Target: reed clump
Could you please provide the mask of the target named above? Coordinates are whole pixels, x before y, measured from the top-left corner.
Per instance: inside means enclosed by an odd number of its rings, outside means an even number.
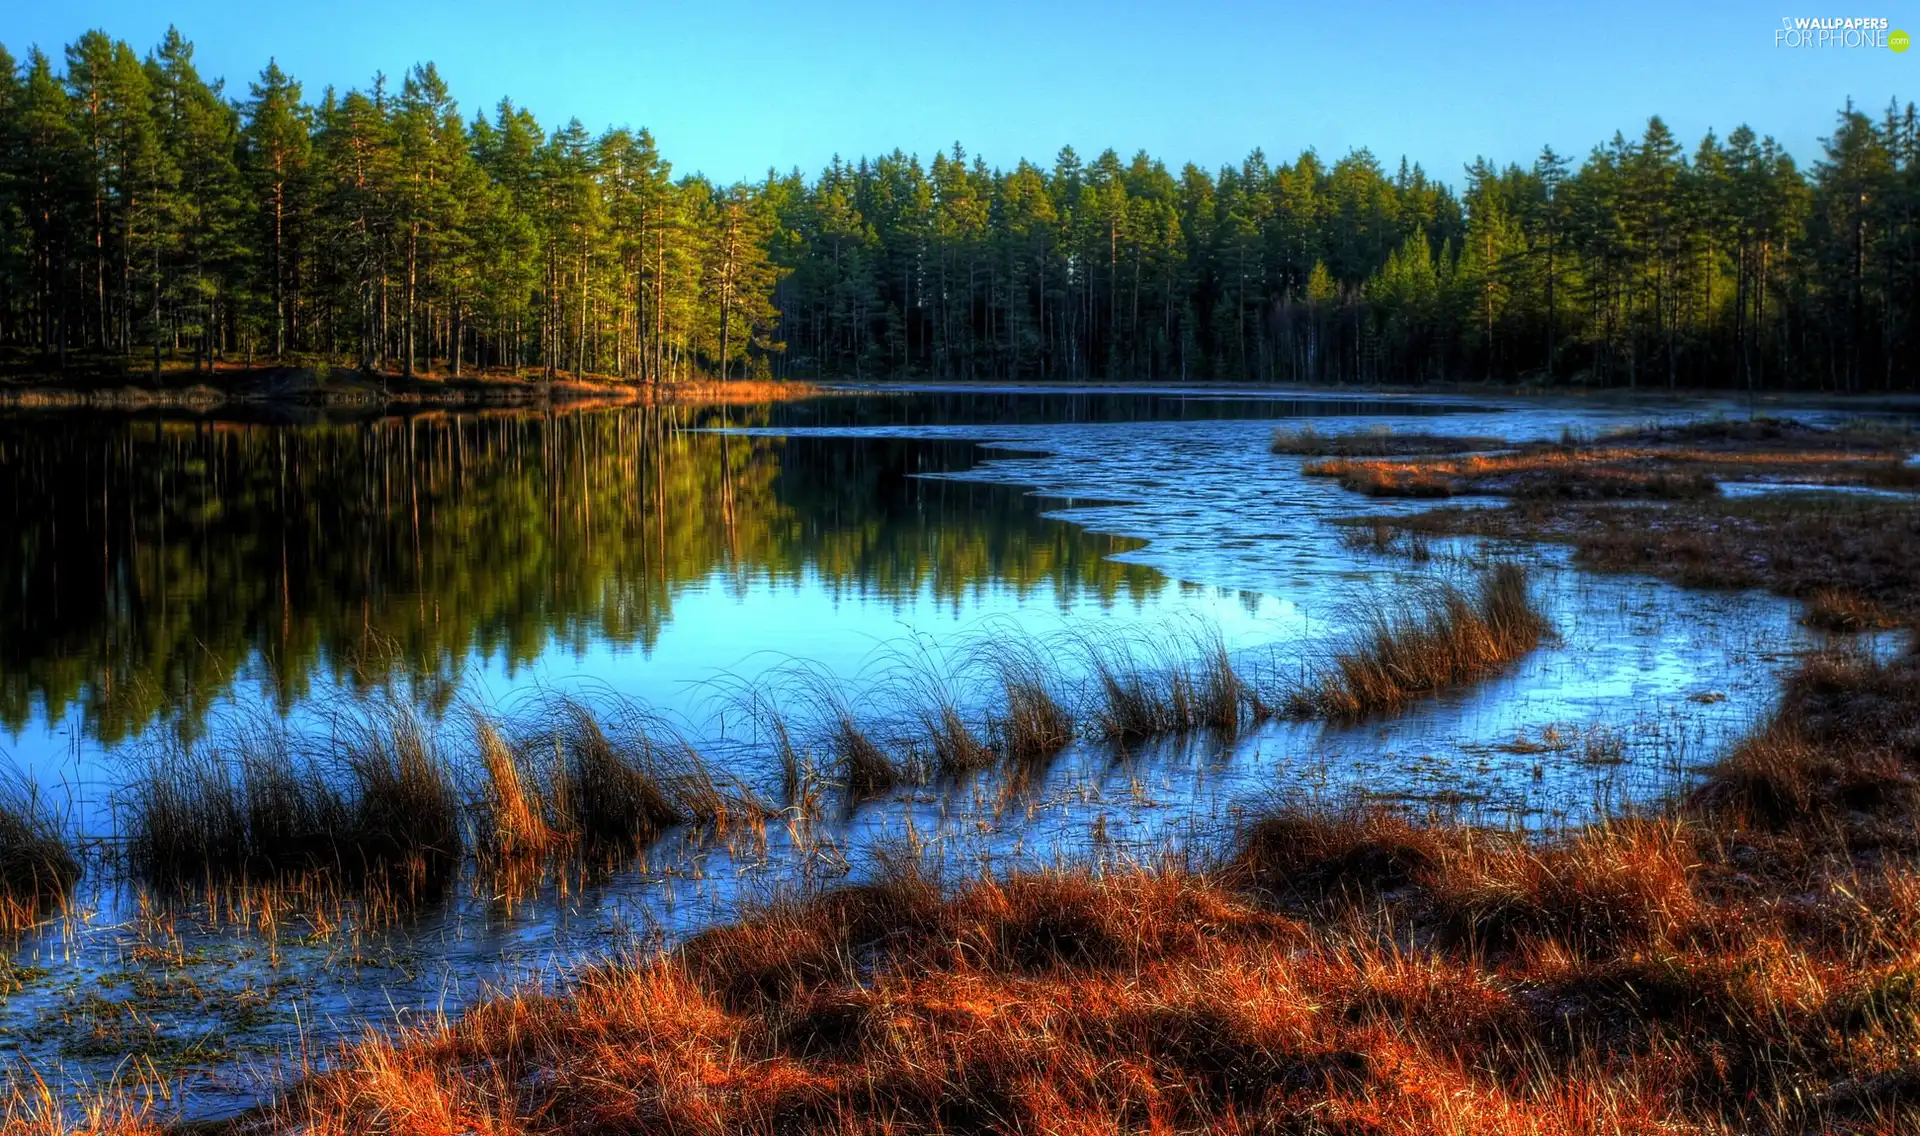
[[[1287,691],[1285,706],[1291,716],[1353,720],[1377,713],[1401,709],[1418,698],[1485,677],[1535,648],[1553,632],[1549,621],[1533,597],[1525,567],[1508,561],[1481,571],[1468,589],[1452,583],[1438,583],[1412,604],[1399,609],[1377,602],[1362,613],[1362,629],[1346,647]]]
[[[1169,676],[1163,682],[1124,650],[1113,654],[1097,653],[1093,661],[1094,681],[1098,692],[1094,720],[1098,735],[1109,741],[1121,743],[1135,742],[1173,732],[1179,720],[1181,691],[1178,680]]]
[[[991,767],[997,761],[997,754],[989,742],[980,736],[952,703],[944,703],[923,717],[922,725],[936,768],[949,777],[956,777]]]
[[[34,925],[65,902],[83,873],[80,859],[65,837],[60,824],[24,775],[17,772],[12,786],[0,792],[0,935],[11,935]]]
[[[1350,551],[1402,555],[1416,563],[1425,563],[1433,558],[1431,543],[1426,533],[1397,527],[1390,518],[1375,517],[1371,518],[1353,518],[1340,522],[1340,537],[1342,545]]]
[[[227,744],[168,748],[152,758],[122,804],[125,860],[137,879],[163,890],[246,883],[365,887],[416,897],[442,887],[459,867],[464,842],[454,773],[410,710],[384,706],[335,723],[335,734],[324,743],[324,758],[306,751],[298,739],[277,728],[242,731]]]
[[[1041,763],[1071,743],[1075,735],[1075,718],[1057,696],[1048,662],[1034,645],[1021,639],[997,643],[990,662],[995,685],[1000,689],[1001,709],[989,719],[989,734],[1005,758],[1015,766],[1025,768]]]
[[[614,740],[587,706],[569,702],[556,709],[561,724],[549,741],[562,774],[554,806],[560,830],[573,836],[587,849],[631,851],[651,842],[663,831],[691,818],[664,786],[659,751],[652,738],[642,732]]]
[[[1855,633],[1871,630],[1883,630],[1898,627],[1901,623],[1893,614],[1876,602],[1846,589],[1829,587],[1816,590],[1807,598],[1807,608],[1801,619],[1805,625],[1821,630],[1838,633]]]
[[[460,804],[453,770],[422,723],[411,711],[394,709],[348,726],[339,749],[351,787],[351,821],[336,856],[349,879],[397,884],[406,894],[436,890],[450,880],[460,865],[464,843]]]
[[[1240,729],[1250,711],[1257,717],[1263,715],[1264,707],[1254,695],[1250,686],[1234,668],[1223,640],[1216,635],[1210,642],[1199,643],[1198,661],[1190,670],[1184,667],[1177,671],[1174,679],[1176,720],[1183,729],[1207,729],[1230,736]]]
[[[906,773],[858,723],[848,711],[837,714],[829,729],[827,745],[842,771],[845,786],[850,797],[858,799],[885,795],[908,778]]]
[[[999,754],[962,709],[968,689],[963,670],[916,639],[912,649],[902,650],[893,683],[900,708],[899,718],[912,724],[907,745],[932,771],[952,780],[995,766]],[[844,708],[843,701],[835,698],[836,708]]]
[[[571,844],[570,835],[555,827],[555,808],[550,794],[541,783],[541,777],[526,756],[507,741],[496,724],[477,713],[473,718],[476,745],[484,778],[478,843],[483,854],[498,862],[510,862],[544,858]]]

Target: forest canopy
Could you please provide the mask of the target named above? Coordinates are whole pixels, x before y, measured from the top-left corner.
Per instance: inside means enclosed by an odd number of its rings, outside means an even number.
[[[354,90],[310,93],[272,62],[238,91],[201,75],[177,30],[146,54],[93,30],[53,59],[36,48],[19,61],[0,47],[0,349],[11,372],[53,376],[80,358],[201,370],[222,362],[324,364],[407,374],[597,375],[635,382],[699,377],[1211,380],[1289,382],[1535,381],[1568,384],[1882,390],[1920,388],[1915,322],[1920,303],[1920,133],[1912,103],[1871,113],[1847,105],[1809,168],[1745,125],[1687,146],[1657,117],[1575,159],[1546,148],[1528,165],[1475,162],[1453,185],[1403,158],[1390,168],[1364,148],[1329,162],[1311,150],[1276,165],[1260,151],[1217,169],[1062,149],[1049,165],[993,166],[957,145],[927,162],[900,152],[728,186],[674,173],[647,130],[544,126],[510,101],[467,118],[431,63]]]

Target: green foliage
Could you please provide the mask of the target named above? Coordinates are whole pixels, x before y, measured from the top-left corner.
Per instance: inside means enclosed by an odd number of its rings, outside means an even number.
[[[1547,148],[1530,167],[1474,162],[1459,194],[1402,159],[1392,173],[1364,148],[1328,164],[1311,151],[1276,166],[1261,151],[1214,171],[1063,149],[1050,164],[993,168],[956,146],[927,165],[901,151],[730,187],[674,175],[646,130],[590,134],[577,119],[549,132],[511,102],[464,121],[432,64],[314,103],[271,60],[237,103],[194,71],[191,46],[172,30],[143,63],[126,44],[91,31],[66,50],[63,76],[37,51],[18,64],[0,50],[0,343],[66,364],[69,351],[191,359],[193,368],[312,352],[399,372],[594,373],[644,381],[706,376],[1326,381],[1535,380],[1612,385],[1815,385],[1844,390],[1914,388],[1920,284],[1920,132],[1911,106],[1873,118],[1848,105],[1810,170],[1746,126],[1686,149],[1659,117],[1594,149],[1577,168]]]

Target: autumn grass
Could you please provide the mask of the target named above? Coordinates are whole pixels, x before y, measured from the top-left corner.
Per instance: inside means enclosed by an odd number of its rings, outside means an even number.
[[[1761,588],[1808,602],[1807,625],[1834,632],[1887,629],[1920,620],[1920,576],[1909,569],[1920,554],[1920,501],[1904,493],[1845,493],[1841,488],[1920,488],[1920,468],[1909,460],[1920,439],[1906,422],[1862,421],[1821,428],[1789,419],[1759,418],[1644,427],[1591,442],[1537,443],[1500,454],[1399,462],[1329,461],[1307,467],[1369,495],[1449,496],[1459,492],[1498,493],[1513,499],[1498,508],[1439,507],[1414,515],[1343,518],[1343,539],[1352,547],[1416,555],[1433,536],[1474,536],[1569,543],[1578,566],[1604,572],[1647,572],[1690,587]],[[1722,479],[1785,483],[1783,488],[1734,496],[1716,492]]]
[[[1343,523],[1340,532],[1341,542],[1349,551],[1404,555],[1414,562],[1422,563],[1432,559],[1431,541],[1426,533],[1398,528],[1387,518],[1353,518],[1350,523]]]
[[[300,889],[370,889],[401,898],[437,895],[460,866],[465,846],[461,802],[454,765],[411,711],[385,705],[336,719],[325,738],[298,737],[277,726],[232,729],[218,744],[168,745],[148,756],[141,774],[116,805],[124,838],[120,855],[136,880],[163,893],[193,892],[212,885],[274,885]],[[489,728],[481,737],[498,741]]]
[[[1398,532],[1432,535],[1469,535],[1511,540],[1548,540],[1572,545],[1576,564],[1595,571],[1648,573],[1691,587],[1765,589],[1790,598],[1854,606],[1853,616],[1868,625],[1905,624],[1920,618],[1920,575],[1910,569],[1920,556],[1920,502],[1818,492],[1781,492],[1748,497],[1661,505],[1529,503],[1489,509],[1440,508],[1411,516],[1379,519]],[[1836,630],[1848,618],[1836,610],[1813,618]]]
[[[1423,454],[1413,447],[1367,456],[1358,443],[1342,446],[1290,442],[1274,452],[1323,452],[1325,456],[1302,467],[1305,475],[1337,479],[1344,488],[1373,497],[1440,498],[1471,494],[1502,496],[1522,500],[1689,500],[1715,496],[1724,481],[1786,481],[1902,490],[1920,488],[1920,468],[1909,461],[1920,439],[1903,425],[1861,422],[1828,429],[1785,419],[1759,418],[1636,428],[1591,440],[1570,436],[1558,442],[1541,441],[1473,447],[1474,454],[1436,448]]]
[[[1076,720],[1058,696],[1054,665],[1031,640],[1014,637],[994,640],[984,653],[993,684],[1000,694],[1000,708],[989,717],[989,734],[996,747],[1014,767],[1029,768],[1049,758],[1072,742],[1076,731]]]
[[[1920,656],[1830,652],[1805,661],[1769,721],[1682,794],[1655,809],[1543,835],[1480,827],[1375,804],[1280,804],[1249,821],[1215,859],[1019,873],[944,886],[908,860],[890,860],[873,882],[805,899],[777,900],[661,954],[589,967],[557,984],[514,990],[445,1021],[345,1045],[267,1106],[227,1126],[234,1133],[486,1132],[506,1136],[615,1132],[876,1134],[926,1132],[1503,1134],[1896,1134],[1920,1126],[1920,683]],[[1482,600],[1516,618],[1524,609],[1524,582],[1494,573]]]
[[[1540,837],[1468,826],[1373,806],[1284,806],[1249,825],[1218,864],[1025,873],[942,888],[907,866],[867,885],[768,907],[650,959],[591,968],[553,989],[525,987],[446,1023],[362,1041],[238,1128],[319,1136],[369,1131],[796,1133],[1000,1132],[1715,1133],[1900,1133],[1920,1122],[1920,847],[1913,794],[1890,790],[1920,763],[1920,660],[1829,656],[1808,663],[1770,723],[1667,809]]]
[[[9,786],[0,790],[0,935],[12,935],[36,924],[65,902],[81,875],[81,862],[62,831],[60,823],[24,775],[15,770]]]
[[[1719,492],[1719,484],[1711,471],[1684,468],[1684,455],[1626,450],[1565,450],[1545,448],[1510,454],[1476,456],[1446,461],[1362,461],[1335,459],[1311,463],[1302,471],[1310,476],[1337,478],[1344,488],[1376,497],[1448,497],[1469,494],[1494,494],[1522,498],[1611,499],[1617,498],[1682,499],[1711,496]]]
[[[665,787],[655,747],[646,735],[615,740],[586,706],[564,701],[559,707],[560,724],[551,737],[561,773],[555,805],[560,830],[574,835],[587,848],[624,853],[644,846],[666,829],[689,819]]]
[[[1537,646],[1552,628],[1532,595],[1524,567],[1503,562],[1481,572],[1467,589],[1449,582],[1439,582],[1408,604],[1397,606],[1380,600],[1361,613],[1361,629],[1325,663],[1311,670],[1286,693],[1285,708],[1293,717],[1350,720],[1400,709],[1419,698],[1490,675]]]
[[[1451,454],[1503,448],[1508,444],[1497,437],[1450,435],[1425,432],[1381,429],[1330,434],[1320,432],[1311,425],[1277,428],[1270,437],[1269,450],[1273,454],[1315,457],[1383,457],[1423,454]]]
[[[836,715],[829,729],[829,747],[842,772],[845,787],[850,797],[857,799],[884,795],[909,778],[908,774],[858,723],[849,710]]]
[[[111,1092],[97,1094],[78,1105],[42,1078],[31,1076],[6,1076],[0,1083],[0,1136],[164,1136],[175,1129],[158,1118],[156,1109],[126,1093]]]
[[[1884,630],[1899,626],[1899,620],[1877,602],[1843,588],[1823,587],[1812,592],[1807,599],[1807,610],[1801,621],[1808,626],[1821,630],[1842,633],[1853,633],[1870,630]]]
[[[1268,711],[1250,684],[1235,670],[1220,636],[1185,627],[1155,638],[1133,638],[1085,633],[1080,638],[1093,688],[1088,724],[1096,737],[1122,746],[1151,738],[1200,730],[1232,734],[1252,718],[1264,717]]]
[[[362,718],[337,721],[323,762],[281,728],[243,731],[226,746],[170,747],[151,757],[121,806],[125,860],[138,881],[171,893],[222,884],[270,883],[374,888],[404,897],[437,894],[460,865],[463,847],[460,805],[452,769],[417,718],[405,710],[386,706]]]
[[[555,827],[557,807],[528,756],[509,744],[497,724],[476,712],[473,719],[476,746],[484,775],[482,820],[477,837],[482,854],[502,863],[547,857],[569,844],[571,834]]]

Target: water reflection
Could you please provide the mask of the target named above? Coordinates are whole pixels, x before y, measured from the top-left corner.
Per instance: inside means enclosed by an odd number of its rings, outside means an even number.
[[[41,417],[0,420],[0,480],[15,490],[0,502],[0,571],[15,599],[0,607],[0,720],[17,735],[40,714],[55,722],[77,708],[86,736],[111,746],[166,718],[192,733],[242,672],[257,673],[284,712],[309,695],[317,681],[352,685],[400,664],[420,692],[445,698],[472,657],[502,662],[509,674],[554,650],[655,646],[685,590],[720,579],[738,599],[749,587],[814,582],[832,592],[883,601],[925,592],[955,607],[991,588],[1067,601],[1141,598],[1161,581],[1153,570],[1108,559],[1138,543],[1042,518],[1035,502],[1013,488],[911,476],[968,467],[975,452],[970,443],[731,435],[688,427],[766,424],[770,412],[644,408],[548,415],[435,415],[301,426]]]

